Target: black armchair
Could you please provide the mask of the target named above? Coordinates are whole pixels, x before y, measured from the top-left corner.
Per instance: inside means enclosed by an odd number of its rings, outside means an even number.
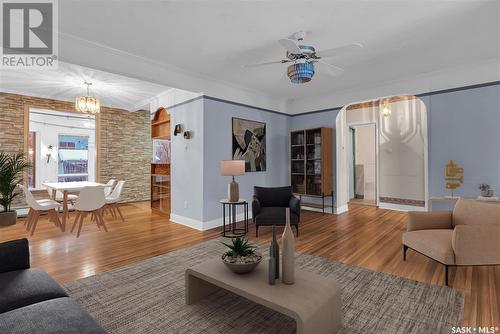
[[[293,195],[291,187],[288,186],[284,187],[254,187],[254,194],[252,204],[252,213],[254,222],[256,226],[256,237],[258,237],[258,230],[259,226],[286,225],[286,208],[290,208],[290,224],[296,228],[297,235],[298,237],[298,227],[300,219],[300,200]]]

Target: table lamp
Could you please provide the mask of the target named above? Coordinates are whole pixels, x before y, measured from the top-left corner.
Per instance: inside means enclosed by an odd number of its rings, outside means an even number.
[[[228,185],[228,201],[233,202],[238,202],[239,198],[239,189],[238,184],[235,180],[234,176],[240,176],[245,174],[245,160],[221,160],[221,176],[232,176],[232,181]]]

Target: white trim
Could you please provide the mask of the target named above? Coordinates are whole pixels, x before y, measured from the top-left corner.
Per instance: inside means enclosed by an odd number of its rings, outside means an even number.
[[[379,207],[381,209],[385,209],[399,211],[407,212],[408,211],[424,211],[428,210],[424,207],[397,204],[380,202]]]
[[[214,219],[206,221],[202,221],[183,216],[175,214],[170,214],[170,221],[182,225],[201,231],[204,231],[215,228],[222,227],[222,217],[218,217]],[[240,213],[236,215],[236,221],[241,222],[244,218],[244,213]],[[249,209],[248,216],[249,224],[252,219],[252,213]]]
[[[335,214],[339,215],[340,214],[344,213],[348,211],[348,205],[343,205],[341,206],[336,208],[335,210]]]
[[[324,211],[320,208],[312,207],[305,205],[301,205],[301,210],[304,210],[318,212],[322,213]],[[335,212],[334,208],[330,207],[325,207],[325,213],[334,214]]]
[[[170,218],[169,220],[175,223],[182,225],[201,231],[203,231],[203,224],[201,221],[186,217],[174,214],[170,214]]]

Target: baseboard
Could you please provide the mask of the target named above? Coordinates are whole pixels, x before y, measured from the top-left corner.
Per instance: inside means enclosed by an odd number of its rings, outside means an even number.
[[[348,211],[348,206],[347,204],[339,207],[337,207],[335,209],[335,214],[340,214],[344,213]]]
[[[170,214],[170,221],[182,225],[193,228],[200,231],[203,231],[223,226],[222,225],[222,218],[220,217],[210,220],[206,221],[202,221],[183,216],[175,214]],[[244,218],[244,213],[236,214],[236,220],[241,222]],[[252,215],[250,211],[248,217],[250,223]]]
[[[417,206],[403,205],[388,203],[380,202],[379,204],[379,208],[381,209],[385,209],[399,211],[405,212],[412,211],[426,211],[426,208]]]
[[[322,214],[323,210],[320,208],[310,207],[306,205],[301,205],[301,209],[304,210],[317,212],[321,212]],[[325,213],[333,214],[332,207],[325,207]]]
[[[198,220],[193,219],[188,217],[182,216],[175,214],[171,213],[170,215],[170,219],[169,220],[175,223],[189,227],[201,231],[203,231],[203,222]]]

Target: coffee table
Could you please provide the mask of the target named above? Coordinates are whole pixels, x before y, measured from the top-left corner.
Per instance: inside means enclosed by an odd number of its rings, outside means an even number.
[[[216,258],[202,263],[186,270],[185,275],[185,300],[188,305],[195,303],[210,294],[221,289],[229,291],[243,297],[295,319],[297,327],[297,333],[313,334],[336,333],[341,324],[341,290],[334,279],[296,269],[295,276],[295,285],[286,285],[277,280],[275,285],[269,285],[267,281],[267,261],[263,261],[252,273],[240,275],[235,274],[225,267],[220,258]]]

